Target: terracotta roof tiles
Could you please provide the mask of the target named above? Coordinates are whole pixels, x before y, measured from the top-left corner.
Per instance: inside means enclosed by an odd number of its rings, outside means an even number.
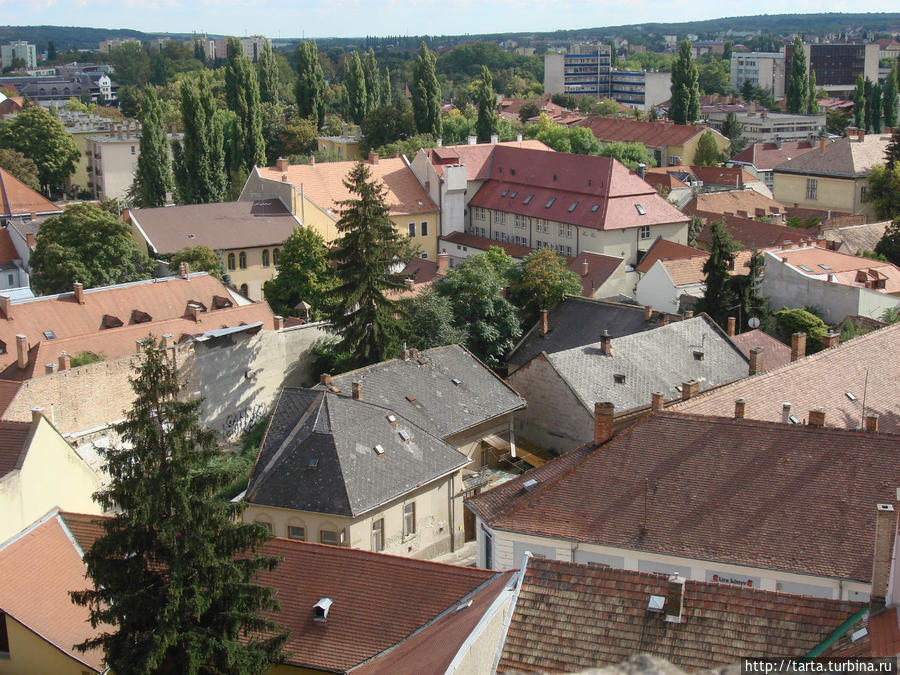
[[[0,265],[8,264],[21,258],[14,246],[11,237],[7,228],[0,227]]]
[[[31,432],[31,423],[25,422],[0,421],[0,480],[9,473],[20,468],[26,448],[26,442]]]
[[[763,347],[763,370],[770,370],[791,363],[791,347],[762,331],[757,328],[734,336],[731,338],[745,356],[750,357],[750,350],[757,347]]]
[[[443,175],[443,165],[462,165],[466,166],[467,181],[486,180],[490,174],[490,161],[493,156],[494,149],[498,147],[514,147],[553,152],[550,148],[540,141],[534,139],[493,144],[455,145],[423,149],[439,175]]]
[[[509,242],[504,242],[461,232],[453,232],[441,237],[441,241],[460,246],[463,246],[481,251],[486,251],[495,246],[501,248],[512,257],[521,260],[536,250],[530,247]],[[446,252],[449,247],[442,246],[441,251]]]
[[[785,207],[780,203],[752,189],[742,189],[740,190],[723,190],[696,194],[683,209],[686,214],[692,215],[698,212],[709,214],[732,215],[748,218],[781,214],[785,213]]]
[[[706,130],[706,126],[679,125],[669,121],[640,121],[623,118],[608,118],[596,116],[590,116],[579,125],[589,128],[596,137],[602,141],[611,142],[639,142],[649,147],[658,148],[669,146],[680,146]]]
[[[568,260],[567,265],[569,270],[578,274],[582,285],[582,295],[586,297],[593,297],[594,294],[624,262],[623,258],[584,251],[577,256]]]
[[[770,171],[776,166],[815,148],[812,143],[805,141],[783,141],[779,143],[772,142],[752,144],[729,161],[736,163],[746,163],[754,166],[757,170]]]
[[[831,281],[850,286],[864,287],[877,292],[888,294],[900,294],[900,268],[890,263],[838,252],[814,246],[774,252],[783,261],[805,276]],[[875,281],[880,284],[876,288]]]
[[[648,272],[654,263],[660,259],[681,258],[695,256],[707,256],[708,254],[703,250],[658,237],[653,243],[635,269],[642,274]]]
[[[63,209],[47,199],[23,183],[6,170],[0,168],[0,217],[7,216],[19,216],[33,214],[61,213]]]
[[[707,223],[697,236],[697,241],[708,247],[711,242],[709,223],[714,221],[723,222],[730,235],[745,249],[761,249],[799,243],[806,241],[811,241],[816,238],[816,232],[732,215],[723,216],[719,213],[698,211],[694,213]]]

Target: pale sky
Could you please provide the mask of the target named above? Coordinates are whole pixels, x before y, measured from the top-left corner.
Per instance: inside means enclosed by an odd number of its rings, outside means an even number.
[[[720,17],[728,13],[729,4],[716,0],[693,0],[687,3],[668,0],[623,0],[605,3],[589,0],[387,0],[379,2],[362,0],[110,0],[0,0],[0,25],[49,25],[136,29],[147,32],[208,33],[238,35],[263,34],[270,38],[317,37],[354,37],[368,35],[455,35],[475,33],[546,31],[651,22],[676,22]],[[787,4],[781,0],[759,0],[735,7],[741,14],[837,12],[896,12],[897,3],[887,0],[866,0],[852,3],[845,0],[796,0]]]

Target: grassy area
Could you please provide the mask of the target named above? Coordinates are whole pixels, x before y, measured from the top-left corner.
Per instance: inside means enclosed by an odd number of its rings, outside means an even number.
[[[222,499],[230,500],[246,489],[254,462],[268,422],[268,416],[256,423],[244,436],[240,451],[225,453],[215,460],[230,474],[234,476],[230,483],[219,492],[217,496]]]

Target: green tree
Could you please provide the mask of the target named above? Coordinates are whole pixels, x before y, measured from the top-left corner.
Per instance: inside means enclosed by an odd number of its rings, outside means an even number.
[[[655,166],[656,162],[647,149],[642,143],[635,141],[630,142],[616,142],[608,143],[603,146],[598,154],[601,156],[613,157],[630,169],[635,170],[639,164],[643,164],[647,167]]]
[[[733,41],[729,40],[724,43],[723,57],[722,58],[726,61],[730,61],[732,57],[733,49]]]
[[[57,58],[57,53],[54,42],[53,40],[48,40],[47,51],[47,62],[55,62]]]
[[[73,173],[80,154],[71,136],[57,117],[40,106],[27,106],[15,118],[0,137],[0,142],[5,147],[20,152],[35,163],[38,169],[38,176],[42,190],[49,194],[51,190],[61,186],[69,175]]]
[[[379,105],[388,105],[392,103],[392,92],[390,74],[390,69],[385,68],[382,74],[382,79],[380,87],[380,91],[381,95]]]
[[[224,280],[224,274],[222,260],[219,254],[211,248],[206,246],[185,247],[173,254],[169,262],[169,268],[176,272],[182,263],[187,264],[190,272],[206,272],[220,280]]]
[[[668,117],[678,124],[686,124],[699,119],[699,75],[697,66],[692,54],[692,44],[688,39],[681,42],[679,53],[672,65],[671,88],[671,100]]]
[[[174,176],[178,201],[185,204],[221,202],[226,192],[226,182],[224,148],[224,133],[221,118],[217,116],[214,100],[206,77],[201,76],[196,84],[190,79],[183,80],[181,86],[181,113],[184,131],[183,143],[174,140],[172,145],[173,153]]]
[[[150,76],[150,56],[140,43],[134,42],[126,42],[112,48],[107,57],[108,61],[115,67],[115,79],[122,85],[131,85],[142,88],[146,85]]]
[[[2,148],[0,151],[0,168],[8,172],[33,190],[40,190],[40,184],[39,173],[36,164],[22,153],[11,149]]]
[[[405,301],[406,331],[405,340],[409,346],[418,349],[427,349],[452,344],[465,344],[469,335],[466,328],[454,325],[454,312],[451,300],[433,290],[429,290],[410,300]]]
[[[722,127],[722,134],[728,138],[731,142],[729,152],[732,157],[739,153],[746,147],[747,143],[743,136],[743,126],[738,120],[734,112],[728,112]]]
[[[369,113],[360,125],[364,140],[361,145],[365,151],[381,147],[399,140],[408,138],[413,135],[415,130],[414,121],[411,114],[404,114],[391,105],[385,105],[377,108]]]
[[[731,276],[728,271],[734,267],[734,251],[737,246],[724,225],[719,222],[711,222],[710,227],[710,254],[703,267],[703,272],[705,276],[705,296],[699,304],[700,308],[708,314],[721,326],[725,326],[731,308],[736,304],[734,295],[731,285]]]
[[[384,292],[404,288],[404,281],[392,271],[393,265],[405,263],[414,255],[409,240],[400,236],[389,216],[389,208],[385,202],[386,186],[373,179],[367,165],[361,162],[355,165],[343,183],[352,196],[341,203],[342,215],[336,226],[341,235],[329,255],[334,264],[339,283],[329,296],[333,302],[331,318],[332,323],[341,336],[340,350],[351,353],[351,363],[360,366],[375,363],[394,356],[399,350],[402,328],[399,303],[387,297]]]
[[[502,291],[508,282],[499,273],[487,252],[470,257],[462,266],[452,269],[435,287],[436,291],[449,299],[454,309],[454,326],[468,331],[467,348],[491,367],[497,367],[513,346],[521,331],[515,307],[503,296]]]
[[[764,255],[758,251],[754,251],[749,262],[749,272],[745,275],[733,275],[730,280],[731,286],[736,302],[739,306],[738,311],[741,329],[748,329],[747,321],[751,318],[756,318],[760,320],[759,328],[764,331],[769,330],[771,322],[771,313],[768,306],[768,302],[761,292],[761,282],[764,271]]]
[[[726,94],[731,91],[730,78],[730,62],[715,55],[708,54],[703,56],[697,66],[698,70],[698,84],[700,93],[705,94]]]
[[[255,70],[249,58],[241,56],[240,52],[229,50],[229,59],[225,70],[226,90],[226,98],[228,109],[234,112],[236,117],[232,138],[231,159],[231,167],[236,171],[242,171],[249,174],[253,167],[265,165],[265,144],[262,134],[262,122],[259,87]]]
[[[490,71],[486,66],[482,66],[480,78],[476,86],[475,95],[478,111],[476,126],[476,131],[478,142],[489,142],[493,134],[498,131],[497,116],[495,112],[496,98],[493,87],[493,79]]]
[[[293,118],[284,125],[279,138],[281,144],[282,154],[287,157],[296,156],[307,157],[310,153],[315,151],[316,145],[317,129],[313,119]]]
[[[257,62],[259,90],[260,101],[263,103],[278,103],[280,98],[279,89],[280,85],[279,76],[277,65],[273,51],[269,42],[265,41]]]
[[[263,293],[266,300],[276,314],[283,316],[296,316],[295,308],[302,301],[311,306],[310,313],[311,318],[318,320],[326,317],[329,312],[329,294],[336,285],[336,280],[328,258],[328,250],[322,237],[310,227],[298,227],[283,243],[276,266],[276,276],[264,284]]]
[[[551,308],[561,301],[568,295],[582,295],[582,284],[579,275],[569,270],[563,257],[550,249],[541,248],[526,256],[514,277],[514,281],[510,287],[510,295],[513,302],[522,310],[526,317],[536,316],[539,310]]]
[[[367,112],[368,97],[366,89],[365,75],[360,58],[357,52],[353,52],[348,59],[344,79],[346,94],[346,116],[356,124],[362,124]]]
[[[363,69],[364,78],[366,86],[366,113],[370,112],[381,104],[381,96],[380,92],[381,80],[374,51],[370,48],[361,61]]]
[[[826,111],[826,130],[828,133],[840,136],[845,136],[847,127],[851,121],[851,116],[849,112],[836,108]]]
[[[412,105],[417,133],[430,134],[436,138],[441,137],[441,89],[435,74],[436,56],[427,47],[424,40],[421,44],[418,56],[413,66],[413,75],[411,83]]]
[[[715,138],[715,134],[710,130],[705,130],[698,141],[694,159],[694,164],[701,166],[712,166],[727,159],[719,150]]]
[[[853,99],[854,105],[853,111],[854,113],[854,126],[857,128],[864,128],[865,113],[866,95],[865,81],[864,77],[861,73],[858,77]]]
[[[129,226],[93,204],[81,203],[69,207],[62,213],[43,222],[36,238],[36,245],[29,262],[32,273],[32,284],[39,293],[47,294],[71,291],[73,282],[81,282],[86,289],[151,278],[152,262],[140,252],[131,236]]]
[[[808,74],[808,84],[807,103],[806,114],[813,115],[818,113],[818,99],[816,85],[816,78],[814,69],[810,66]]]
[[[886,148],[885,153],[886,164],[887,168],[892,170],[897,163],[900,162],[900,128],[895,128],[890,140]]]
[[[895,163],[891,169],[884,165],[876,165],[871,171],[867,179],[868,185],[867,200],[871,202],[876,215],[881,220],[891,220],[900,216],[900,163]]]
[[[691,215],[688,225],[688,239],[687,244],[693,247],[697,247],[697,238],[705,226],[705,221],[700,217],[696,215]]]
[[[142,97],[142,90],[133,86],[121,86],[117,93],[117,97],[119,109],[124,116],[130,118],[136,118],[139,114]]]
[[[871,84],[867,95],[866,106],[866,130],[876,133],[880,133],[882,125],[881,121],[882,105],[882,88],[877,82]]]
[[[519,121],[524,124],[529,119],[540,115],[540,109],[535,101],[528,101],[522,105],[519,112]]]
[[[258,553],[271,535],[259,524],[241,522],[239,516],[245,505],[215,497],[234,477],[219,460],[215,433],[199,425],[200,400],[182,396],[177,369],[164,350],[147,339],[136,376],[131,380],[136,400],[116,430],[125,443],[100,451],[110,483],[94,496],[101,506],[115,515],[103,522],[104,532],[83,555],[92,588],[71,593],[74,602],[90,609],[91,623],[100,633],[77,646],[80,650],[103,648],[107,664],[118,673],[251,673],[267,671],[279,658],[288,634],[261,613],[280,609],[273,589],[256,584],[257,574],[275,569],[279,559]]]
[[[893,128],[897,126],[898,117],[897,110],[898,82],[897,62],[895,61],[888,75],[885,80],[883,91],[883,98],[882,102],[883,108],[884,126]]]
[[[144,208],[164,206],[172,183],[169,150],[163,117],[163,110],[155,86],[148,86],[143,95],[140,114],[141,127],[140,148],[132,191],[135,196],[135,205]]]
[[[315,41],[303,41],[298,45],[297,54],[297,78],[295,86],[295,95],[299,117],[310,117],[316,121],[317,128],[324,126],[326,109],[325,102],[325,81]]]
[[[806,56],[801,38],[798,34],[794,39],[792,47],[792,58],[790,71],[787,75],[785,94],[786,112],[797,114],[803,113],[806,107],[808,82]]]
[[[887,260],[896,265],[900,265],[900,219],[896,219],[886,228],[885,233],[876,246],[875,253],[884,256]]]
[[[804,309],[793,309],[783,308],[775,313],[776,329],[783,341],[790,343],[792,334],[799,332],[807,333],[806,353],[810,354],[820,351],[822,347],[822,339],[828,331],[826,324],[817,316]]]

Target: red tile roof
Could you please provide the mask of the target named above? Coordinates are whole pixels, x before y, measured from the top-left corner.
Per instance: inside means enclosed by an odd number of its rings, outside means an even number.
[[[0,340],[6,345],[6,353],[0,355],[0,379],[21,380],[43,372],[44,364],[55,361],[63,349],[71,356],[80,351],[103,352],[108,359],[135,353],[137,340],[152,334],[157,337],[170,332],[178,339],[185,334],[195,334],[228,326],[234,326],[262,321],[266,327],[273,327],[273,314],[266,303],[254,303],[241,305],[222,282],[205,273],[194,273],[189,280],[175,277],[84,290],[84,304],[77,304],[72,292],[11,302],[12,317],[0,318]],[[29,368],[22,372],[16,365],[17,353],[16,335],[26,335],[29,347]],[[200,321],[196,322],[187,315],[188,301],[201,302],[208,310],[199,314]],[[116,328],[102,328],[105,316],[117,317],[124,325]],[[215,309],[214,300],[216,296],[230,300],[234,307]],[[149,322],[137,323],[135,311],[144,312],[152,318]],[[51,339],[44,335],[44,331],[52,331],[55,337]]]
[[[17,393],[18,393],[21,383],[17,381],[4,380],[0,379],[0,418],[1,418]]]
[[[762,331],[758,329],[754,329],[735,336],[731,338],[745,356],[750,357],[750,350],[757,347],[763,347],[763,370],[770,370],[791,363],[791,347]]]
[[[814,240],[816,236],[815,230],[811,231],[732,215],[724,216],[718,213],[698,211],[694,214],[706,221],[706,225],[697,236],[697,241],[707,246],[711,243],[711,235],[708,223],[713,221],[724,222],[729,233],[744,249],[761,249],[799,243]]]
[[[670,588],[667,576],[558,561],[535,558],[529,559],[499,663],[498,672],[572,672],[619,663],[637,653],[659,656],[686,670],[714,668],[738,663],[742,658],[765,658],[773,655],[801,657],[830,637],[832,632],[867,606],[862,603],[805,597],[693,580],[685,581],[680,623],[666,621],[667,612],[652,613],[646,608],[651,595],[667,598]]]
[[[719,417],[707,417],[667,411],[654,414],[591,452],[591,445],[563,457],[568,469],[551,471],[554,462],[465,501],[468,507],[498,530],[640,551],[865,582],[871,581],[876,503],[894,502],[894,484],[883,477],[900,473],[897,436]],[[539,487],[528,491],[521,486],[528,478],[538,479]],[[749,381],[772,377],[772,371]],[[644,504],[649,484],[650,500]]]
[[[582,284],[582,295],[586,297],[593,297],[594,294],[624,262],[623,258],[582,251],[578,256],[568,259],[567,266],[569,270],[578,274]]]
[[[21,468],[21,463],[24,459],[26,449],[26,442],[31,432],[31,423],[24,422],[0,421],[0,478],[17,469]]]
[[[879,293],[895,295],[900,293],[900,268],[893,264],[838,252],[814,246],[774,252],[782,260],[806,277],[825,279],[848,286],[868,288]]]
[[[15,260],[20,259],[20,257],[13,244],[11,237],[7,228],[0,228],[0,265],[7,264]]]
[[[707,252],[702,250],[658,237],[651,246],[636,268],[639,273],[646,273],[656,261],[661,259],[682,258],[694,256],[708,256]]]
[[[692,215],[698,212],[723,215],[735,215],[747,218],[785,213],[785,207],[780,203],[752,189],[741,190],[725,190],[703,193],[699,193],[692,198],[682,210],[687,214]]]
[[[509,242],[504,242],[461,232],[453,232],[449,234],[441,237],[441,241],[456,245],[463,246],[481,251],[486,251],[493,246],[501,248],[512,257],[518,259],[523,259],[536,250],[530,247]],[[441,246],[441,252],[445,252],[452,249],[446,246]]]
[[[74,645],[94,636],[100,631],[110,628],[104,625],[95,629],[90,626],[88,609],[74,604],[69,597],[69,591],[87,589],[86,568],[80,553],[69,538],[60,518],[53,512],[48,518],[7,543],[0,551],[0,576],[4,581],[0,586],[0,610],[67,655],[93,671],[102,672],[104,668],[102,649],[92,649],[85,653],[74,650]]]
[[[814,144],[806,141],[785,141],[778,143],[755,143],[745,149],[729,161],[735,163],[746,163],[754,166],[757,170],[770,171],[776,166],[815,148]]]
[[[680,212],[637,175],[612,158],[559,153],[548,155],[533,150],[499,147],[495,151],[489,178],[470,201],[470,207],[480,207],[602,230],[609,230],[685,222],[689,218]]]
[[[870,653],[865,656],[876,657],[896,657],[900,652],[900,625],[896,607],[892,607],[870,617],[867,623],[869,633]]]
[[[63,209],[47,199],[23,183],[7,171],[0,167],[0,216],[19,216],[33,214],[61,213]]]
[[[704,265],[709,257],[708,253],[704,252],[701,254],[684,257],[668,258],[662,258],[661,262],[676,287],[704,283],[706,275],[703,270]],[[749,265],[754,251],[737,251],[734,255],[734,268],[728,272],[733,275],[740,275],[749,273]]]
[[[674,409],[704,415],[732,415],[736,397],[744,397],[746,402],[746,418],[775,421],[782,420],[782,402],[791,402],[796,415],[801,419],[807,416],[809,410],[824,407],[826,411],[826,425],[846,429],[862,429],[864,412],[879,414],[879,429],[894,434],[900,433],[900,406],[897,399],[897,384],[900,380],[900,359],[887,356],[900,353],[900,324],[875,330],[863,336],[768,372],[708,391],[683,403],[675,404]],[[848,391],[854,396],[852,400],[846,395]]]
[[[494,144],[455,145],[423,149],[439,175],[443,175],[442,166],[447,165],[465,165],[468,181],[485,180],[489,177],[491,160],[493,156],[494,149],[498,147],[514,147],[553,152],[550,148],[540,141],[532,139],[527,140]]]
[[[680,146],[689,141],[708,128],[704,125],[679,125],[669,121],[640,121],[624,118],[611,118],[595,116],[590,116],[579,125],[589,128],[600,141],[611,142],[639,142],[650,148],[661,148],[667,146]]]

